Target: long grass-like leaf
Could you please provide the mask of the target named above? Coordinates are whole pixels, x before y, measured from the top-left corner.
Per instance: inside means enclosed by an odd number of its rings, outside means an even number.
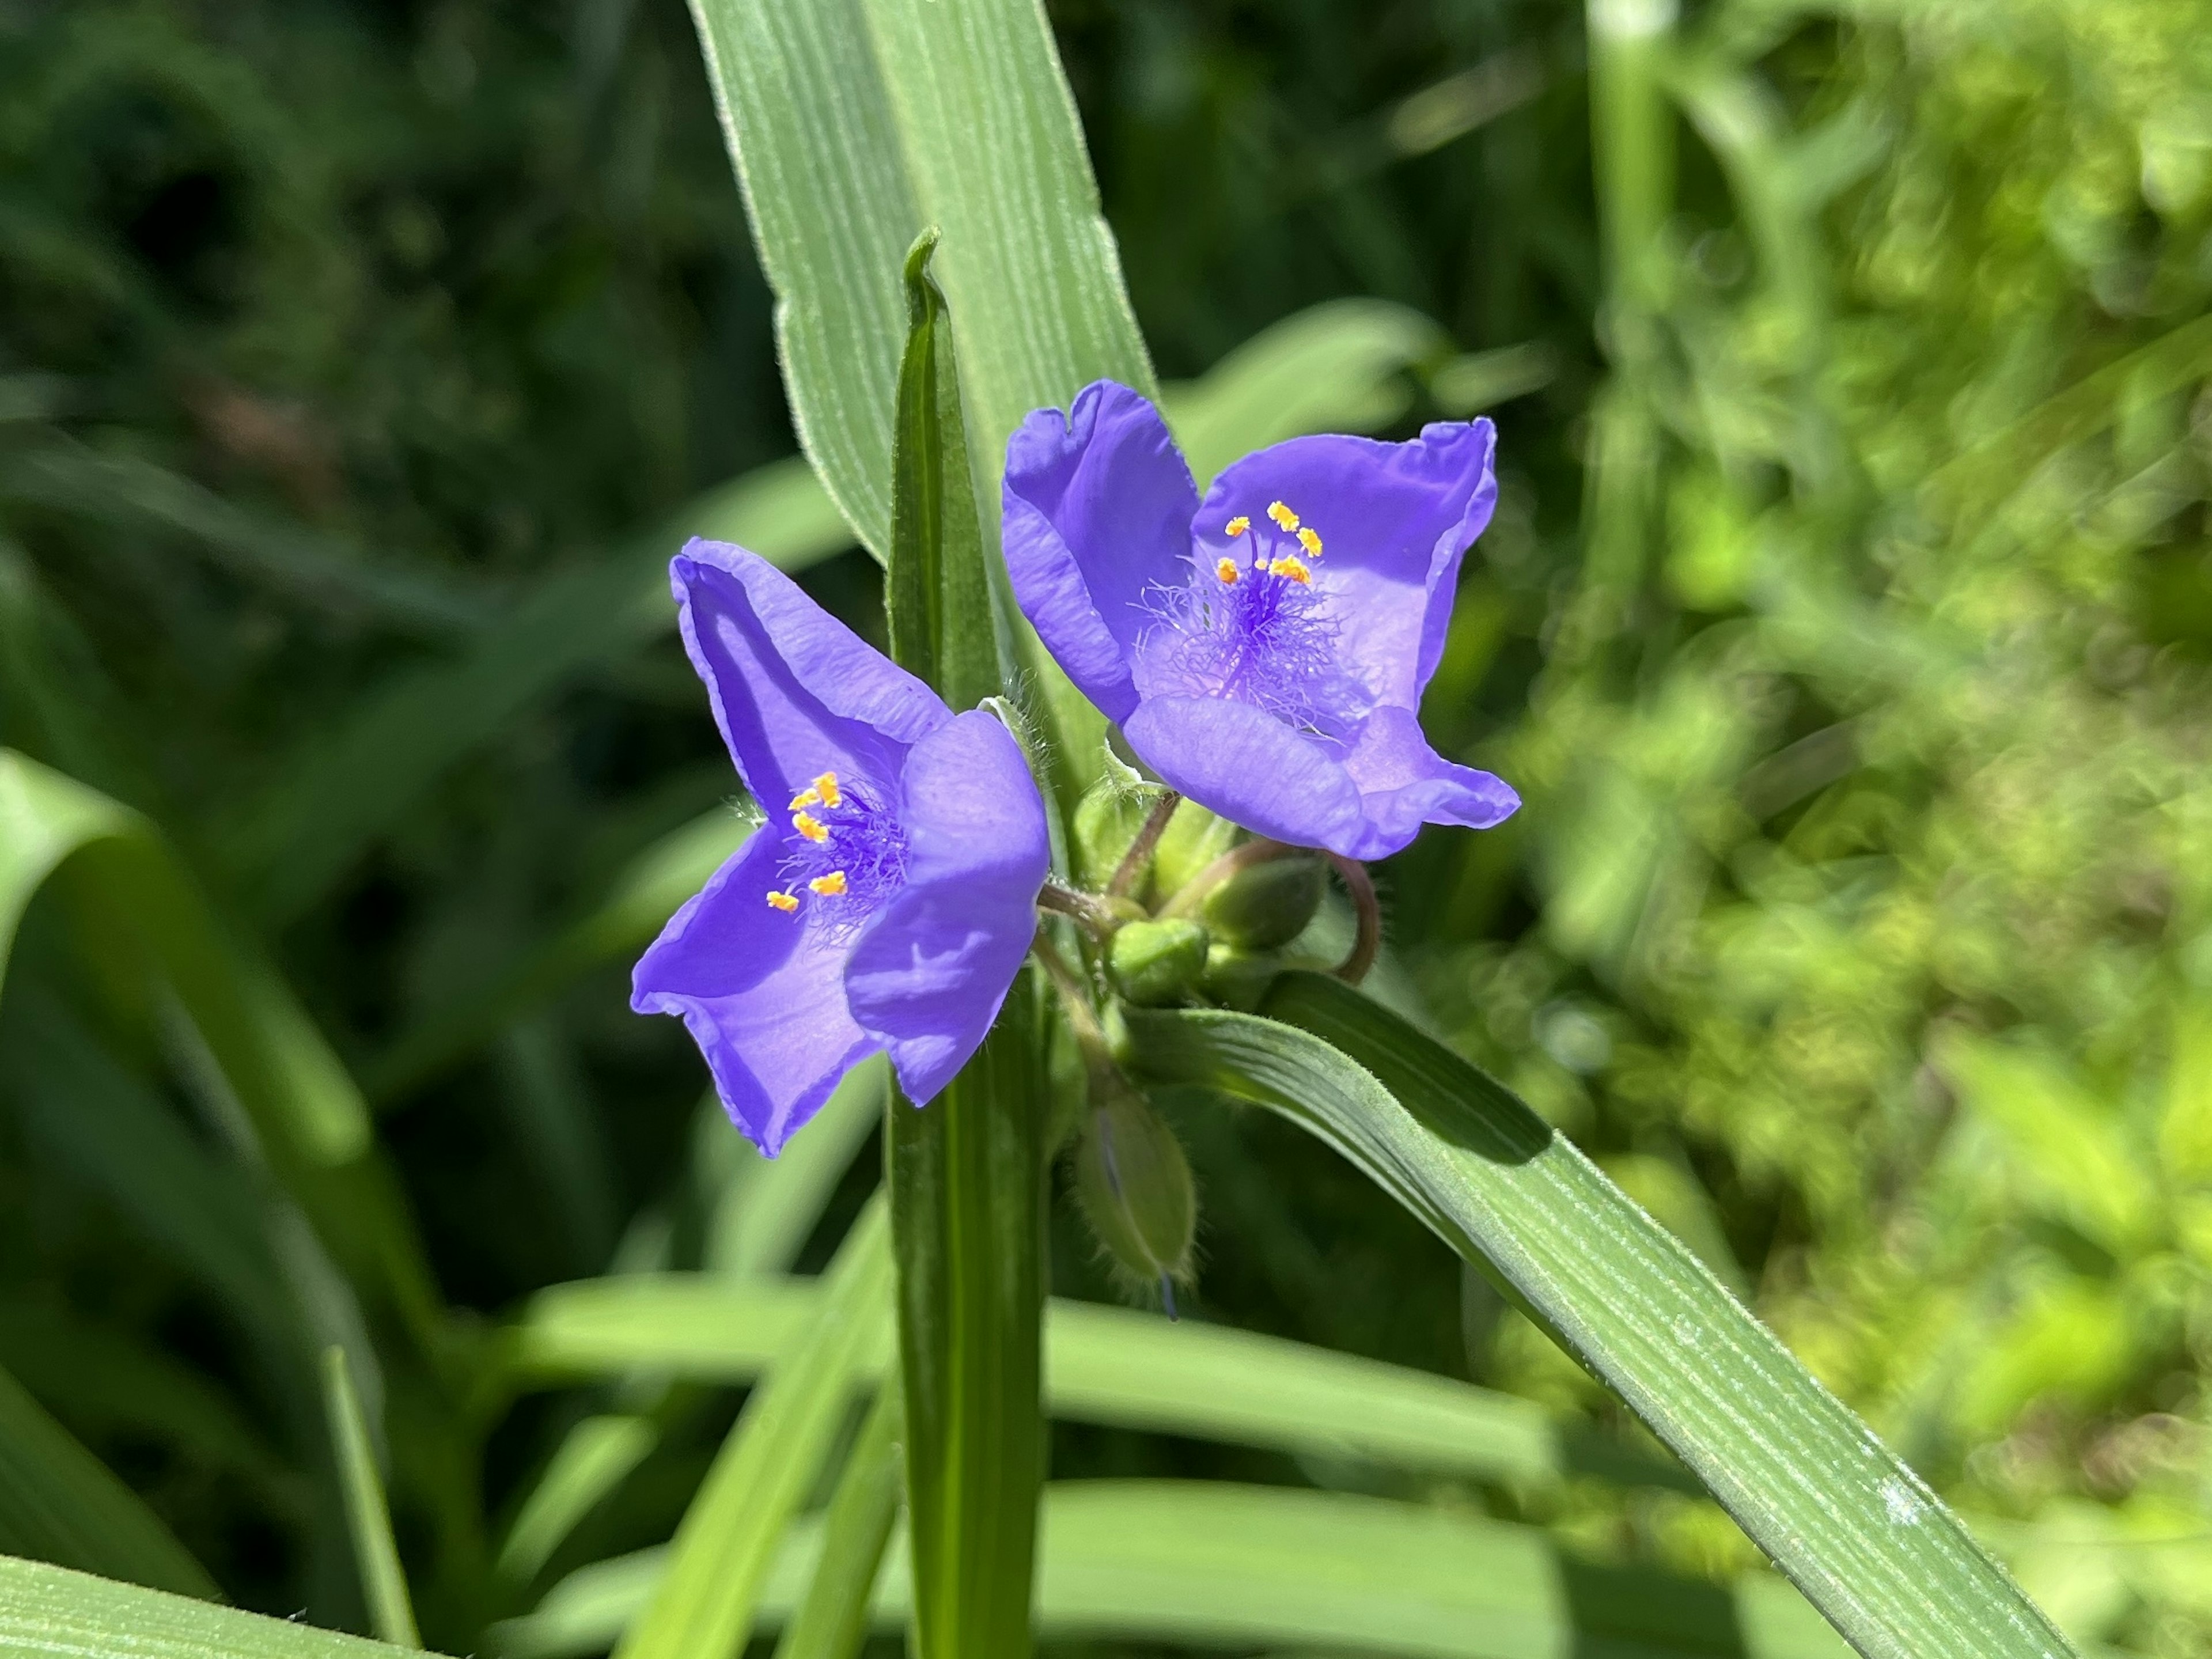
[[[1577,1563],[1540,1530],[1419,1505],[1357,1496],[1195,1482],[1099,1480],[1054,1485],[1045,1490],[1036,1606],[1039,1634],[1054,1640],[1126,1639],[1239,1650],[1269,1643],[1430,1659],[1840,1659],[1845,1645],[1787,1584],[1762,1573],[1718,1587],[1644,1570]],[[583,1568],[553,1589],[535,1613],[498,1628],[499,1650],[509,1659],[568,1659],[601,1650],[650,1593],[665,1559],[655,1551]],[[805,1589],[820,1545],[815,1528],[794,1528],[764,1601],[763,1620],[788,1616]],[[896,1540],[877,1590],[872,1620],[878,1631],[896,1631],[912,1613],[906,1553]]]
[[[896,1378],[884,1383],[851,1450],[821,1526],[821,1545],[808,1582],[776,1650],[775,1659],[854,1659],[868,1636],[872,1595],[898,1513],[902,1480],[902,1393]]]
[[[398,1659],[406,1650],[40,1564],[0,1556],[0,1651],[15,1659]]]
[[[750,1397],[687,1511],[671,1548],[671,1565],[644,1615],[623,1637],[617,1659],[729,1659],[742,1650],[755,1622],[760,1592],[786,1525],[804,1496],[845,1416],[857,1377],[884,1335],[890,1264],[883,1206],[872,1203],[847,1237],[826,1278],[822,1303],[808,1335]]]
[[[1862,1653],[1886,1659],[2057,1659],[2075,1650],[1926,1486],[1839,1402],[1687,1251],[1528,1108],[1492,1079],[1336,981],[1296,974],[1279,981],[1259,1017],[1223,1012],[1149,1014],[1133,1022],[1134,1056],[1159,1079],[1205,1085],[1279,1111],[1336,1147],[1464,1256],[1488,1267],[1579,1360],[1614,1389]]]
[[[212,1580],[155,1513],[3,1370],[0,1370],[0,1550],[188,1595],[213,1599],[219,1594]]]
[[[395,1540],[372,1437],[353,1382],[345,1351],[335,1345],[324,1352],[322,1364],[325,1407],[335,1457],[347,1505],[348,1527],[373,1627],[380,1639],[403,1647],[420,1648],[421,1641]]]
[[[1685,1485],[1689,1478],[1674,1466],[1629,1454],[1561,1427],[1534,1403],[1450,1379],[1268,1336],[1097,1304],[1053,1300],[1045,1320],[1046,1402],[1057,1419],[1306,1454],[1357,1458],[1382,1465],[1517,1481],[1556,1482],[1583,1473],[1641,1484]],[[741,1383],[756,1378],[799,1339],[817,1305],[818,1291],[806,1281],[661,1275],[581,1282],[539,1292],[510,1335],[509,1354],[520,1380],[541,1383],[591,1379],[646,1369],[701,1382]]]

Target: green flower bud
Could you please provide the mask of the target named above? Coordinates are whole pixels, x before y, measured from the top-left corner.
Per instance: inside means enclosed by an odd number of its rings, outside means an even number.
[[[1133,790],[1110,778],[1094,785],[1079,801],[1071,825],[1070,848],[1073,872],[1080,885],[1093,890],[1103,887],[1116,869],[1151,810],[1156,795],[1150,792]]]
[[[1244,1012],[1255,1012],[1268,986],[1285,967],[1280,957],[1270,951],[1255,951],[1217,942],[1209,950],[1202,988],[1209,996],[1226,1006]]]
[[[1206,966],[1208,945],[1207,930],[1191,920],[1133,921],[1117,929],[1108,949],[1109,977],[1123,998],[1138,1006],[1158,1006],[1180,1000],[1195,985]]]
[[[1254,951],[1276,950],[1297,939],[1312,921],[1323,897],[1325,878],[1319,860],[1298,857],[1274,859],[1243,868],[1208,894],[1200,907],[1211,933],[1227,943]]]
[[[1162,836],[1153,858],[1154,890],[1161,896],[1174,895],[1205,866],[1233,847],[1238,833],[1237,827],[1187,799],[1180,804]]]
[[[1158,1287],[1172,1309],[1172,1282],[1191,1278],[1196,1215],[1194,1186],[1183,1150],[1165,1121],[1117,1072],[1100,1067],[1091,1073],[1091,1112],[1078,1144],[1074,1186],[1079,1208],[1116,1268],[1145,1288]]]

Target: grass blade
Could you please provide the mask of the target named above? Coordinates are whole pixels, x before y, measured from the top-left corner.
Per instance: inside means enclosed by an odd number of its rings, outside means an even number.
[[[72,937],[131,1020],[161,1024],[161,1011],[181,1016],[160,1035],[183,1037],[192,1059],[213,1066],[206,1083],[235,1102],[275,1175],[324,1234],[331,1254],[359,1286],[378,1289],[415,1332],[427,1334],[435,1322],[437,1299],[425,1258],[392,1179],[374,1147],[368,1109],[351,1078],[269,963],[223,924],[155,827],[135,812],[17,753],[0,750],[0,950],[4,950],[31,896],[57,872],[76,910]]]
[[[1044,1169],[1038,1124],[1042,1092],[1042,1028],[1025,975],[1018,979],[985,1045],[925,1111],[910,1110],[896,1089],[889,1103],[885,1142],[897,1272],[898,1322],[906,1427],[906,1486],[917,1562],[916,1648],[922,1659],[1026,1655],[1036,1501],[1044,1473],[1041,1393]],[[912,325],[899,379],[895,441],[894,514],[887,591],[892,657],[959,708],[994,694],[1005,684],[965,441],[962,396],[944,301],[927,273],[936,237],[926,233],[909,252],[904,272]]]
[[[54,1419],[7,1372],[0,1370],[0,1550],[188,1595],[216,1600],[220,1594],[207,1573],[146,1504]]]
[[[96,1659],[127,1655],[132,1659],[398,1659],[406,1650],[40,1564],[0,1556],[0,1651],[13,1659]]]
[[[617,1414],[590,1417],[571,1430],[516,1514],[498,1553],[495,1571],[510,1583],[522,1584],[535,1577],[578,1522],[612,1489],[636,1468],[658,1443],[659,1432],[650,1419]]]
[[[1452,1379],[1268,1336],[1114,1307],[1054,1299],[1045,1321],[1046,1406],[1055,1419],[1426,1471],[1542,1485],[1589,1474],[1634,1484],[1695,1487],[1682,1470],[1562,1427],[1533,1402]],[[702,1275],[669,1274],[574,1284],[539,1292],[510,1335],[509,1360],[523,1384],[594,1380],[643,1370],[700,1383],[743,1383],[757,1376],[802,1337],[819,1294],[805,1279],[732,1281]]]
[[[1151,364],[1124,290],[1113,235],[1103,217],[1073,101],[1042,8],[1030,0],[860,0],[920,221],[939,228],[945,243],[939,278],[951,303],[975,441],[996,480],[1008,436],[1031,410],[1066,405],[1088,381],[1109,377],[1151,394],[1156,389]]]
[[[775,1659],[854,1659],[869,1632],[872,1596],[897,1516],[902,1481],[902,1392],[895,1380],[880,1388],[874,1404],[850,1452],[821,1527],[821,1547],[805,1589],[776,1649]]]
[[[1762,1573],[1720,1587],[1649,1570],[1577,1562],[1541,1530],[1446,1510],[1349,1494],[1174,1480],[1095,1480],[1054,1485],[1044,1492],[1036,1612],[1040,1635],[1058,1642],[1121,1640],[1247,1650],[1261,1644],[1437,1659],[1845,1659],[1846,1647],[1789,1585]],[[645,1552],[581,1569],[550,1591],[536,1613],[498,1627],[495,1638],[506,1659],[568,1659],[603,1649],[665,1570],[660,1552]],[[771,1583],[763,1617],[787,1616],[804,1592],[820,1545],[817,1531],[795,1528]],[[873,1601],[874,1628],[895,1632],[912,1611],[906,1553],[895,1539]]]
[[[910,327],[899,377],[894,442],[893,542],[885,595],[893,659],[937,690],[955,709],[965,709],[1002,690],[1004,682],[961,404],[962,387],[945,301],[929,270],[939,238],[934,230],[924,232],[908,253],[903,270]]]
[[[381,1640],[405,1648],[420,1649],[422,1644],[391,1525],[390,1516],[369,1429],[362,1410],[344,1349],[333,1346],[324,1352],[322,1364],[325,1403],[333,1450],[346,1500],[348,1525],[373,1627]]]
[[[682,1522],[671,1547],[670,1567],[641,1618],[624,1634],[617,1659],[734,1659],[752,1630],[761,1589],[787,1524],[804,1496],[843,1419],[854,1382],[881,1334],[890,1272],[883,1206],[872,1202],[848,1236],[826,1276],[817,1320],[803,1342],[769,1373],[746,1404]]]
[[[1045,1467],[1040,1349],[1043,1288],[1045,1170],[1038,1116],[1043,1088],[1034,993],[1024,975],[1010,993],[997,1026],[961,1074],[922,1112],[895,1092],[888,1111],[889,1176],[899,1272],[900,1335],[907,1421],[907,1485],[915,1560],[917,1647],[923,1659],[990,1653],[1014,1659],[1030,1651],[1029,1611],[1036,1504]]]
[[[1147,1015],[1133,1022],[1136,1056],[1158,1078],[1205,1085],[1279,1111],[1336,1147],[1468,1259],[1489,1263],[1509,1290],[1584,1364],[1614,1389],[1862,1653],[1889,1659],[2052,1659],[2075,1651],[1939,1499],[1700,1265],[1575,1149],[1501,1085],[1337,981],[1297,974],[1279,981],[1259,1017],[1218,1012]]]

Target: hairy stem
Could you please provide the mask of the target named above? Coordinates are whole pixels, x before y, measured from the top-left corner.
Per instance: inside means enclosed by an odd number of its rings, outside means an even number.
[[[1352,951],[1334,971],[1336,976],[1354,986],[1359,983],[1371,969],[1379,951],[1381,935],[1379,905],[1371,878],[1364,863],[1332,852],[1326,855],[1346,886],[1355,909],[1357,930]]]
[[[1282,858],[1308,855],[1309,850],[1268,840],[1256,839],[1237,846],[1203,866],[1158,912],[1164,919],[1187,915],[1196,909],[1213,890],[1243,869]]]
[[[1079,1045],[1089,1062],[1110,1062],[1106,1038],[1097,1019],[1090,994],[1081,979],[1045,931],[1041,927],[1032,942],[1031,951],[1057,993]]]
[[[1106,890],[1109,896],[1126,896],[1142,875],[1182,799],[1178,793],[1168,789],[1158,798],[1113,873]]]
[[[1040,909],[1069,917],[1093,935],[1103,939],[1110,935],[1118,920],[1112,909],[1097,898],[1048,880],[1040,890],[1036,902]]]

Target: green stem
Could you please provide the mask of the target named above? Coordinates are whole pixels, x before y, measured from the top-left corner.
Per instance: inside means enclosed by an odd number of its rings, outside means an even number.
[[[1182,798],[1173,790],[1164,792],[1154,805],[1112,875],[1106,890],[1110,897],[1127,896],[1140,878]]]

